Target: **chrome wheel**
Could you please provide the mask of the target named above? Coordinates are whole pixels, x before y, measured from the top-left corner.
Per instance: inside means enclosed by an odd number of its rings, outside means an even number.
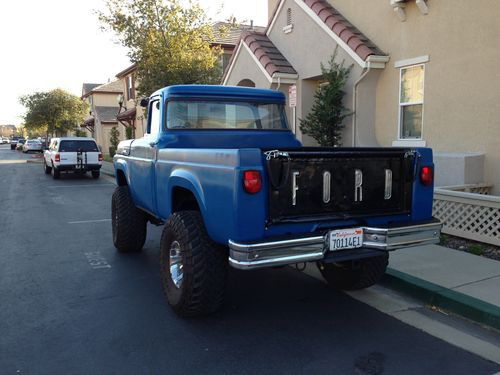
[[[173,241],[170,248],[169,264],[170,266],[170,275],[173,282],[177,288],[181,287],[183,279],[183,265],[180,245],[178,241]]]

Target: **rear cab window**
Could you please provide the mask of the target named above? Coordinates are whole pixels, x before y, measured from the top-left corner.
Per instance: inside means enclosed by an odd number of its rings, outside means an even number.
[[[218,101],[172,100],[167,103],[167,127],[170,129],[238,129],[271,130],[285,130],[288,128],[283,105],[275,103],[261,103]]]
[[[89,140],[64,140],[60,142],[59,148],[59,152],[99,152],[97,145],[95,141]]]

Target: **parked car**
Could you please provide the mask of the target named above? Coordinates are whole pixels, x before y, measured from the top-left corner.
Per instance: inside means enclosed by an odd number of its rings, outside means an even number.
[[[17,137],[12,137],[10,141],[10,148],[11,150],[15,150],[19,139],[21,138]]]
[[[43,152],[42,145],[38,140],[27,140],[24,144],[22,149],[24,153],[33,152]]]
[[[16,150],[18,150],[22,151],[23,149],[23,147],[26,141],[24,138],[22,138],[18,140],[16,144]]]
[[[308,262],[316,263],[325,280],[336,288],[350,290],[366,288],[378,282],[385,272],[390,252],[397,249],[439,242],[441,223],[432,217],[433,189],[433,167],[432,150],[427,148],[349,148],[303,147],[288,127],[285,112],[285,96],[278,91],[238,87],[192,86],[171,86],[157,91],[149,98],[147,134],[142,138],[120,142],[114,159],[117,187],[112,198],[112,229],[114,246],[121,252],[140,251],[145,243],[147,221],[157,224],[166,223],[160,243],[160,262],[162,282],[168,302],[179,316],[194,316],[213,312],[222,305],[228,266],[248,270]]]
[[[52,173],[54,179],[58,179],[61,172],[66,172],[85,173],[90,171],[93,178],[99,178],[103,157],[94,139],[90,138],[76,137],[65,137],[63,138],[52,138],[49,147],[44,153],[43,167],[46,174]]]
[[[1,139],[1,143],[4,144],[10,143],[9,142],[9,138],[7,137],[2,137]]]

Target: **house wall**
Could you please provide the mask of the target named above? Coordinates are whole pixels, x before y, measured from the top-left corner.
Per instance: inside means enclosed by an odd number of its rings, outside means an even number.
[[[98,143],[102,148],[102,153],[109,154],[111,130],[114,127],[116,127],[119,133],[119,140],[125,140],[125,127],[117,122],[115,123],[106,123],[100,124],[100,135]]]
[[[429,55],[430,59],[425,65],[424,109],[423,120],[423,138],[428,146],[433,148],[435,152],[485,152],[485,181],[495,183],[494,194],[500,194],[500,116],[498,104],[500,100],[500,75],[499,71],[500,51],[498,47],[500,28],[498,17],[500,13],[500,2],[496,0],[451,0],[427,1],[430,13],[422,15],[413,1],[407,1],[405,22],[400,21],[387,0],[328,0],[333,6],[392,58],[380,75],[376,91],[376,109],[375,124],[377,141],[384,146],[391,146],[398,136],[398,118],[399,70],[393,66],[395,61]]]
[[[239,51],[237,63],[233,65],[233,68],[227,78],[226,85],[231,86],[237,86],[240,81],[244,79],[249,79],[255,83],[255,87],[260,88],[270,88],[271,84],[262,71],[257,65],[247,48],[243,44]]]
[[[313,145],[317,143],[311,138],[302,136],[299,126],[300,120],[304,118],[310,110],[314,101],[314,93],[319,83],[318,79],[321,75],[321,63],[328,67],[328,62],[335,51],[337,44],[321,27],[298,6],[294,0],[286,0],[280,10],[268,36],[285,57],[298,72],[299,78],[297,85],[297,136],[306,145]],[[344,62],[345,67],[353,66],[345,87],[344,105],[352,111],[353,101],[353,91],[354,83],[362,73],[362,69],[349,54],[339,47],[337,48],[336,63]],[[374,126],[374,105],[358,108],[358,118],[364,122],[365,135],[362,143],[370,146],[375,145]],[[343,145],[348,146],[352,145],[352,132],[351,128],[352,118],[348,117],[344,123],[345,127],[343,133]],[[287,23],[287,8],[291,9],[293,29],[291,33],[284,33],[283,28]]]
[[[108,123],[101,123],[101,119],[98,118],[95,109],[96,106],[115,106],[118,113],[118,103],[117,98],[120,93],[101,93],[95,92],[88,97],[84,99],[90,106],[90,96],[92,96],[93,100],[93,105],[90,109],[95,119],[94,134],[85,129],[88,136],[92,137],[96,140],[97,144],[101,146],[103,153],[109,154],[109,144],[110,129],[114,126],[116,126],[120,134],[119,140],[125,140],[125,128],[117,122],[112,124]]]
[[[136,88],[138,84],[137,77],[133,81],[135,93],[135,99],[130,99],[125,89],[124,94],[124,103],[126,108],[129,109],[136,107],[135,133],[135,138],[142,138],[146,130],[147,125],[147,121],[145,117],[144,118],[144,113],[143,109],[140,105],[140,97],[138,96]],[[124,86],[127,87],[127,83],[128,76],[136,73],[134,71],[120,78]]]
[[[119,92],[115,93],[100,93],[96,92],[92,94],[94,102],[94,106],[113,106],[118,107],[118,101],[117,99],[120,94]]]

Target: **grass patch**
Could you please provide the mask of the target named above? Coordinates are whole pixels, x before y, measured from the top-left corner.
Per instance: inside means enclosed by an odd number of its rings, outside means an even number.
[[[483,255],[485,251],[485,247],[483,245],[479,244],[469,244],[468,248],[467,246],[467,251],[470,253],[477,255]]]

